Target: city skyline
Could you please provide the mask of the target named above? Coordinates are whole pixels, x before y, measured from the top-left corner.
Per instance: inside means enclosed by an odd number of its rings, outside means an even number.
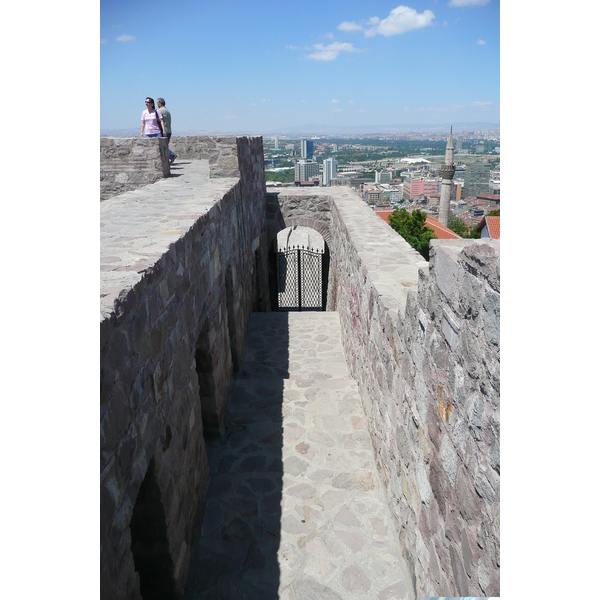
[[[333,131],[419,126],[443,126],[454,122],[485,123],[498,128],[500,119],[500,21],[498,0],[412,1],[406,4],[377,0],[366,5],[354,0],[322,4],[309,0],[301,5],[263,0],[253,3],[225,0],[211,4],[187,2],[166,5],[152,1],[140,3],[102,0],[100,4],[100,130],[138,129],[145,96],[164,97],[173,115],[173,134],[195,132],[272,134],[281,131],[329,128]]]

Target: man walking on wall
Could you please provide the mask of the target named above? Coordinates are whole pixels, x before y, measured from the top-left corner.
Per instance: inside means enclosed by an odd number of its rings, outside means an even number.
[[[164,127],[167,135],[167,140],[169,144],[171,135],[171,115],[165,105],[166,104],[163,98],[159,97],[157,100],[158,109],[162,115]],[[176,154],[169,149],[169,155],[170,163],[172,164],[176,158]]]

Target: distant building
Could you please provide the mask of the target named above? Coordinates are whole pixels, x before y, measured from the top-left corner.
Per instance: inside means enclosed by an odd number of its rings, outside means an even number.
[[[316,178],[318,183],[319,171],[319,166],[317,162],[310,160],[299,159],[295,166],[295,182],[312,182]]]
[[[375,183],[391,183],[393,176],[392,178],[392,173],[388,171],[380,171],[382,172],[375,171]]]
[[[275,135],[274,140],[274,147],[275,149],[279,149],[279,139],[278,135]]]
[[[489,207],[495,207],[500,205],[500,194],[492,194],[486,193],[484,194],[478,194],[476,198],[478,203],[485,203]]]
[[[379,202],[380,198],[380,191],[376,189],[368,189],[365,195],[365,200],[366,200],[368,204],[376,204]]]
[[[421,177],[405,178],[404,185],[404,199],[411,200],[418,196],[428,196],[436,194],[439,192],[439,181],[436,179],[428,179]]]
[[[301,159],[313,159],[314,146],[313,141],[305,139],[301,140]]]
[[[337,179],[337,162],[334,158],[330,158],[323,161],[323,167],[322,186],[330,186],[332,181],[333,180]]]
[[[481,193],[489,193],[490,165],[489,161],[478,161],[478,162],[467,165],[465,171],[465,180],[464,193],[468,196],[476,196]]]
[[[388,198],[389,202],[394,203],[400,203],[403,199],[403,184],[401,183],[390,187],[383,190],[383,197]]]
[[[453,180],[453,184],[451,192],[451,201],[457,202],[461,200],[463,185],[464,187],[464,181],[460,180],[459,181]]]
[[[500,171],[490,171],[489,188],[489,194],[500,195]]]

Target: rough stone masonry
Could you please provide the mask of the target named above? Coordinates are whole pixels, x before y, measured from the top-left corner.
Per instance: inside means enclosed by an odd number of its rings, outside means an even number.
[[[163,177],[156,183],[104,200],[101,210],[101,598],[140,598],[140,574],[145,559],[134,560],[134,551],[149,541],[167,568],[165,597],[182,593],[188,573],[192,526],[201,516],[209,476],[203,433],[220,434],[234,369],[239,364],[251,311],[269,311],[267,252],[278,230],[295,223],[316,228],[324,237],[331,255],[327,309],[339,312],[348,369],[358,384],[376,458],[418,596],[499,596],[499,317],[500,309],[499,242],[479,240],[433,241],[429,264],[370,210],[352,190],[343,187],[284,190],[279,196],[266,193],[261,138],[180,139],[177,151],[189,161],[175,177]],[[152,516],[154,538],[144,541],[139,534],[145,513]]]
[[[413,568],[417,596],[499,596],[500,458],[499,378],[500,362],[500,242],[496,240],[432,240],[429,264],[347,187],[288,189],[277,195],[286,226],[313,221],[330,246],[331,258],[328,309],[339,311],[346,358],[352,375],[357,379],[377,461],[408,559]],[[322,208],[320,218],[313,217],[317,206]],[[311,203],[302,202],[310,193]]]

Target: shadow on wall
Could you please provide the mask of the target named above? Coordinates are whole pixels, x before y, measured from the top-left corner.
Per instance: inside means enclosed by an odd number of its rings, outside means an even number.
[[[268,320],[256,318],[258,313],[252,313],[243,358],[231,388],[225,422],[225,435],[206,439],[210,473],[210,481],[203,524],[196,530],[191,563],[185,596],[185,600],[260,598],[266,600],[276,600],[279,596],[280,572],[277,557],[281,535],[280,529],[283,476],[282,450],[283,442],[282,412],[284,380],[289,378],[289,334],[287,313],[271,314]]]

